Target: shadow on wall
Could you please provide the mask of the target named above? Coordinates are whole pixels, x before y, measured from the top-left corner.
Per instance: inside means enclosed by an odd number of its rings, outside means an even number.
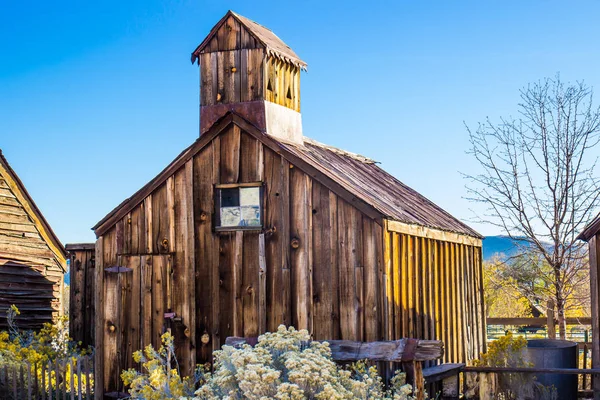
[[[0,265],[0,329],[4,330],[8,328],[6,312],[14,303],[21,313],[15,318],[19,329],[39,329],[47,322],[52,322],[53,313],[57,313],[59,308],[60,282],[61,277],[57,277],[54,281],[45,275],[46,267],[42,266],[33,266],[4,260]]]

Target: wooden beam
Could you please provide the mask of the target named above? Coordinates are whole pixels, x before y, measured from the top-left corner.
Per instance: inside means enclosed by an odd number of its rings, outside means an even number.
[[[598,235],[594,235],[588,242],[589,246],[590,283],[591,299],[591,312],[593,317],[591,322],[592,328],[592,336],[594,339],[592,343],[592,368],[600,368],[600,342],[598,338],[600,334],[600,320],[599,322],[600,303],[599,260],[599,248]],[[594,392],[594,400],[600,400],[600,375],[594,375],[592,378],[592,388]]]
[[[546,326],[548,320],[544,317],[539,318],[487,318],[486,321],[487,325],[527,325],[531,326],[540,327]],[[592,325],[592,318],[588,317],[582,317],[580,318],[566,318],[567,325]]]
[[[337,340],[317,341],[320,342],[327,342],[330,347],[333,360],[338,361],[354,361],[367,359],[373,361],[399,362],[436,360],[442,357],[444,350],[443,342],[436,340],[401,339],[393,341],[365,342],[361,342],[345,340]],[[257,338],[228,337],[225,344],[234,347],[238,347],[244,344],[256,345]],[[411,341],[416,341],[416,346],[414,349],[414,354],[408,354],[409,349],[407,344]]]
[[[409,235],[460,244],[481,247],[482,245],[482,239],[474,237],[456,233],[443,231],[438,229],[416,225],[403,223],[398,221],[387,220],[387,224],[388,230]]]

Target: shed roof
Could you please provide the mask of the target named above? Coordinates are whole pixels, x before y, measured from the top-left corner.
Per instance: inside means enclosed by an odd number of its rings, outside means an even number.
[[[599,232],[600,232],[600,214],[598,214],[595,218],[586,225],[582,232],[578,235],[576,239],[581,240],[588,241]]]
[[[12,202],[7,200],[11,205],[11,210],[15,208],[19,210],[6,211],[10,213],[25,213],[28,221],[23,220],[20,224],[11,224],[12,227],[21,227],[22,233],[15,231],[15,233],[7,232],[3,233],[12,239],[4,241],[6,246],[10,246],[13,242],[20,238],[12,237],[16,234],[22,238],[26,239],[33,235],[39,233],[39,237],[44,241],[55,258],[57,264],[64,270],[66,259],[66,252],[64,247],[29,194],[24,185],[10,165],[0,149],[0,189],[4,184],[7,191],[7,195],[12,196]],[[23,261],[35,261],[42,264],[46,264],[51,258],[47,260],[43,252],[38,251],[33,259],[31,255],[20,252],[13,254],[13,251],[4,251],[7,256],[20,257],[19,259]],[[14,247],[7,247],[7,250]],[[0,221],[2,216],[0,211]]]
[[[308,168],[315,179],[326,179],[323,183],[335,192],[348,194],[358,200],[352,203],[361,209],[374,210],[370,214],[405,223],[481,238],[481,235],[414,190],[408,187],[378,166],[376,162],[368,158],[316,142],[306,137],[302,145],[287,142],[264,133],[242,117],[231,111],[216,123],[191,146],[185,150],[160,174],[130,198],[122,203],[93,227],[97,235],[101,235],[113,221],[120,218],[136,206],[173,173],[209,143],[211,139],[231,123],[234,123],[294,164],[301,163],[300,168]]]
[[[213,27],[208,35],[198,47],[193,51],[191,59],[194,64],[206,46],[217,33],[222,24],[226,21],[228,17],[232,16],[257,40],[263,45],[268,54],[306,70],[307,64],[297,56],[295,52],[273,32],[269,29],[247,18],[229,10],[225,16]]]
[[[351,192],[379,211],[384,217],[401,222],[482,238],[480,234],[416,191],[406,185],[378,166],[374,160],[319,143],[305,137],[303,145],[280,142],[287,150],[310,162],[339,182],[343,182],[345,187]]]

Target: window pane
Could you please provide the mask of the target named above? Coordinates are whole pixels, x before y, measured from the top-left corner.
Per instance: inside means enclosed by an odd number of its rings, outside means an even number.
[[[227,189],[220,189],[221,197],[221,207],[235,207],[240,205],[240,194],[238,188],[231,188]]]
[[[261,226],[260,219],[260,206],[241,206],[241,226]]]
[[[247,188],[239,188],[239,204],[242,206],[253,206],[260,207],[260,187],[249,187]]]
[[[220,220],[222,226],[240,226],[241,222],[240,213],[240,207],[221,207]]]

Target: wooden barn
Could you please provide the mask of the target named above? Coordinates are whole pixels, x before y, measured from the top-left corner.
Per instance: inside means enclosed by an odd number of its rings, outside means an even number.
[[[103,218],[94,228],[96,235],[96,330],[97,366],[96,387],[109,392],[120,391],[119,371],[134,365],[130,353],[150,343],[157,346],[161,333],[168,328],[175,334],[179,364],[185,374],[196,364],[210,360],[212,351],[219,348],[228,336],[255,336],[283,324],[308,329],[316,339],[342,339],[370,341],[407,337],[442,339],[446,345],[445,362],[469,361],[486,347],[480,235],[424,197],[381,169],[374,160],[313,141],[303,136],[300,109],[300,73],[307,65],[269,29],[229,11],[192,54],[192,60],[200,65],[200,137],[155,178]]]
[[[45,322],[52,322],[52,318],[63,313],[63,301],[62,296],[64,285],[63,279],[66,266],[66,254],[63,246],[54,233],[15,172],[0,150],[0,329],[7,329],[6,310],[14,303],[20,311],[17,321],[19,327],[25,329],[40,329]]]

